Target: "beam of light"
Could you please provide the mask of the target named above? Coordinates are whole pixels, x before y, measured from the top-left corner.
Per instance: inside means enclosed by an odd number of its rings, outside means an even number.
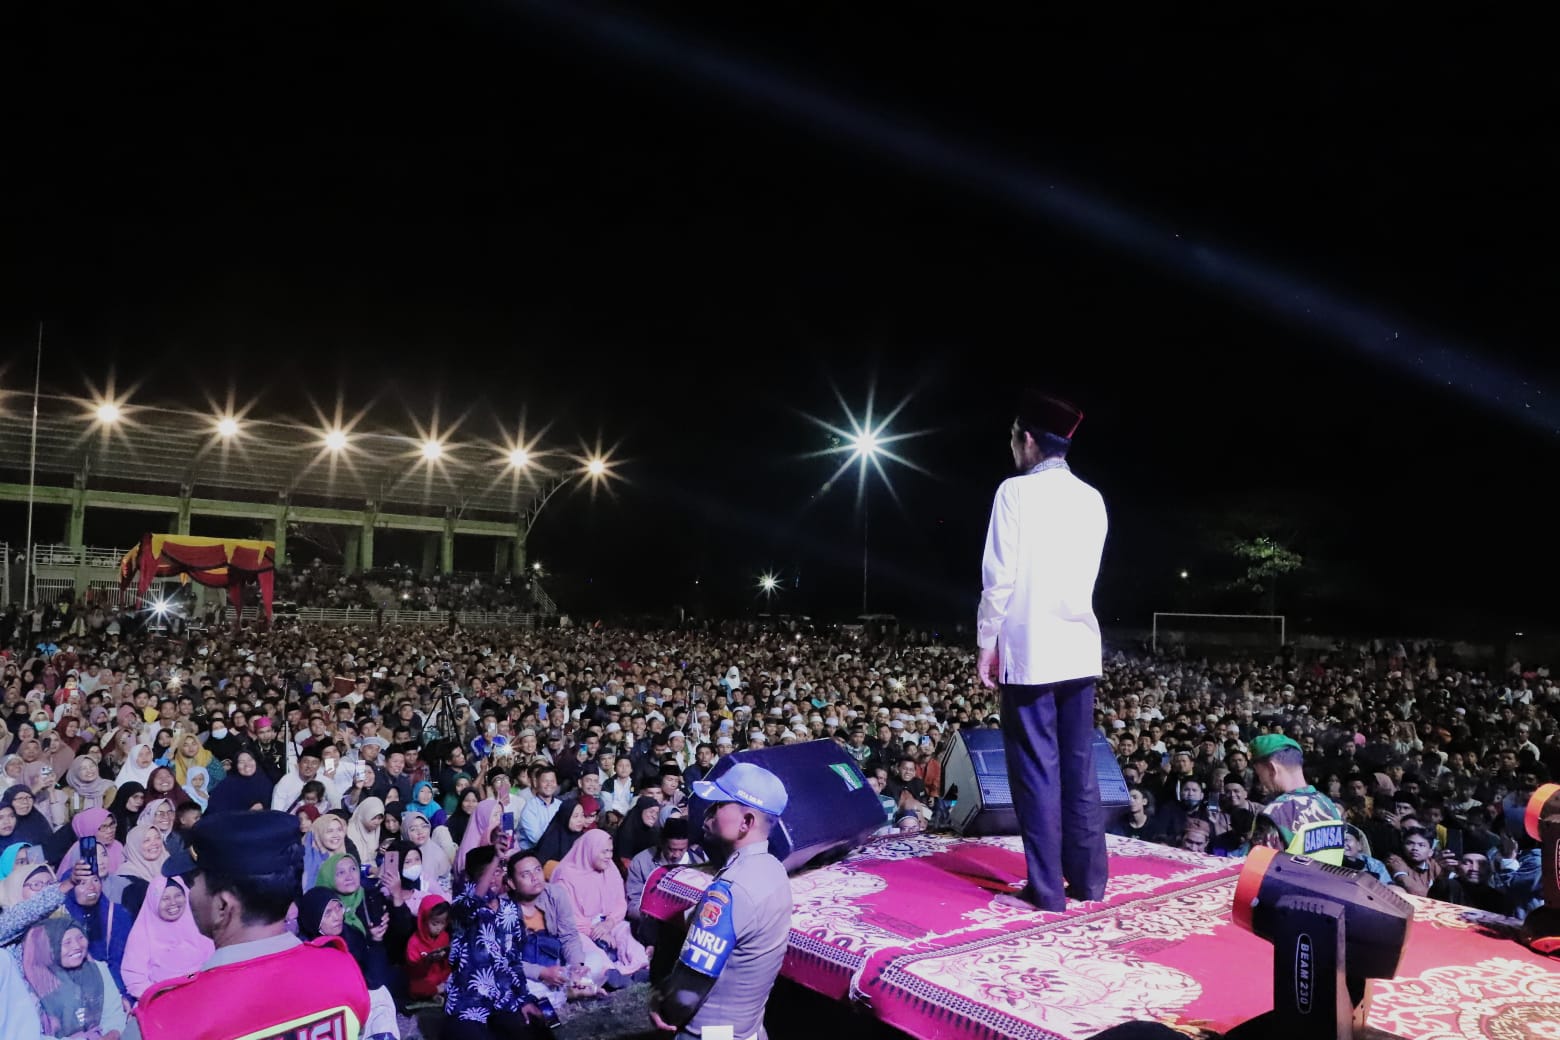
[[[509,451],[507,457],[509,465],[516,469],[523,469],[530,463],[531,459],[530,452],[522,447],[516,447]]]
[[[223,416],[216,422],[216,430],[219,436],[225,440],[229,440],[237,436],[240,431],[240,426],[238,420],[231,416]]]
[[[607,461],[602,458],[596,457],[588,460],[585,467],[587,475],[593,478],[602,478],[607,472]]]
[[[336,427],[325,431],[322,442],[325,448],[335,455],[345,450],[349,444],[348,435],[343,429]]]
[[[775,592],[779,586],[779,580],[773,573],[766,573],[759,577],[758,586],[765,594],[771,594]]]
[[[1087,191],[997,152],[951,138],[892,111],[876,110],[809,83],[747,55],[726,55],[708,41],[683,36],[629,15],[580,4],[535,0],[517,8],[544,19],[595,46],[605,46],[662,70],[733,93],[812,134],[826,135],[848,146],[897,161],[919,173],[972,189],[1131,255],[1153,267],[1257,309],[1287,325],[1300,325],[1429,385],[1457,391],[1492,410],[1539,430],[1560,436],[1560,394],[1546,394],[1544,385],[1516,368],[1482,355],[1468,345],[1431,333],[1247,256],[1193,241]]]
[[[437,440],[429,439],[422,442],[420,451],[422,458],[429,462],[436,462],[444,456],[444,445]]]
[[[104,401],[97,406],[94,413],[97,421],[106,425],[112,425],[118,422],[122,417],[122,411],[119,405],[112,401]]]
[[[875,388],[869,389],[865,411],[859,418],[851,411],[837,387],[833,387],[833,392],[845,416],[845,426],[839,426],[805,413],[801,413],[807,420],[830,434],[834,443],[819,451],[803,454],[804,458],[832,455],[845,455],[843,461],[821,487],[826,492],[854,464],[857,468],[856,500],[858,508],[862,503],[871,468],[882,479],[896,505],[902,505],[884,462],[885,459],[929,476],[929,471],[890,446],[924,435],[930,431],[889,433],[889,425],[910,401],[908,395],[883,418],[874,421]]]

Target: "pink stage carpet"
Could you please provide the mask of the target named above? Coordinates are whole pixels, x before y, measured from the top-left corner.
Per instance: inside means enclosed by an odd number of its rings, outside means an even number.
[[[1157,1020],[1194,1034],[1224,1030],[1271,1007],[1271,946],[1234,926],[1229,913],[1240,864],[1127,839],[1110,838],[1111,878],[1104,901],[1072,904],[1066,914],[1023,913],[992,905],[993,893],[1022,878],[1023,864],[1017,837],[974,839],[921,835],[879,839],[839,862],[793,875],[793,929],[783,974],[824,995],[864,1003],[881,1020],[921,1040],[1083,1040],[1112,1025],[1139,1019]],[[1398,979],[1377,983],[1370,1024],[1409,1040],[1465,1038],[1560,1040],[1560,963],[1534,954],[1508,938],[1513,922],[1447,904],[1416,898],[1417,915]],[[687,868],[660,875],[645,897],[645,910],[660,915],[693,905],[708,875]]]

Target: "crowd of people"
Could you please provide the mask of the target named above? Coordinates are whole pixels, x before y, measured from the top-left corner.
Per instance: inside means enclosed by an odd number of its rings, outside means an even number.
[[[742,624],[701,631],[317,627],[280,619],[270,629],[54,633],[41,649],[24,622],[5,629],[0,831],[0,1015],[26,1015],[36,1036],[116,1040],[149,985],[198,970],[213,951],[192,917],[186,883],[160,870],[202,815],[267,808],[293,814],[302,837],[304,868],[289,920],[299,937],[339,936],[359,965],[373,1002],[367,1036],[412,1036],[415,1011],[431,1004],[476,1036],[540,1032],[603,994],[647,977],[661,937],[639,898],[657,867],[703,862],[701,821],[686,817],[689,786],[733,751],[813,740],[839,741],[881,797],[884,833],[934,827],[944,800],[938,757],[959,728],[997,725],[998,694],[975,681],[975,650],[914,633],[872,639],[850,631],[763,631]],[[1131,782],[1131,806],[1117,833],[1237,857],[1259,836],[1263,791],[1249,763],[1250,742],[1283,733],[1304,748],[1306,772],[1350,821],[1350,863],[1404,889],[1521,917],[1539,903],[1538,851],[1511,816],[1536,786],[1560,775],[1559,688],[1547,672],[1515,664],[1489,673],[1442,658],[1433,646],[1374,643],[1315,655],[1216,660],[1115,651],[1099,683],[1097,722]]]
[[[393,564],[350,575],[340,566],[328,566],[315,559],[311,564],[279,571],[276,589],[276,599],[299,607],[343,609],[502,613],[530,612],[538,609],[530,578],[471,574],[449,575],[423,575],[409,565]]]

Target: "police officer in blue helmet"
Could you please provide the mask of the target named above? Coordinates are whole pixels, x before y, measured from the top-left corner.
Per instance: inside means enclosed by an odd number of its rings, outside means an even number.
[[[755,1040],[766,1037],[762,1013],[781,966],[790,930],[792,899],[788,876],[781,862],[769,850],[769,837],[789,802],[783,783],[772,772],[755,764],[740,761],[715,778],[693,784],[694,795],[710,804],[703,821],[705,847],[714,861],[723,863],[690,916],[688,934],[672,972],[651,996],[651,1018],[659,1029],[677,1032],[678,1040]]]

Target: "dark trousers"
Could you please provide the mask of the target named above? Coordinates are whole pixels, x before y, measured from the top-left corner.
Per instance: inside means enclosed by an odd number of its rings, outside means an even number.
[[[1064,911],[1067,896],[1089,900],[1102,899],[1108,874],[1103,810],[1093,760],[1095,679],[1088,678],[1044,685],[1003,685],[1001,701],[1001,718],[1010,786],[1027,861],[1028,883],[1023,897],[1043,910]]]

